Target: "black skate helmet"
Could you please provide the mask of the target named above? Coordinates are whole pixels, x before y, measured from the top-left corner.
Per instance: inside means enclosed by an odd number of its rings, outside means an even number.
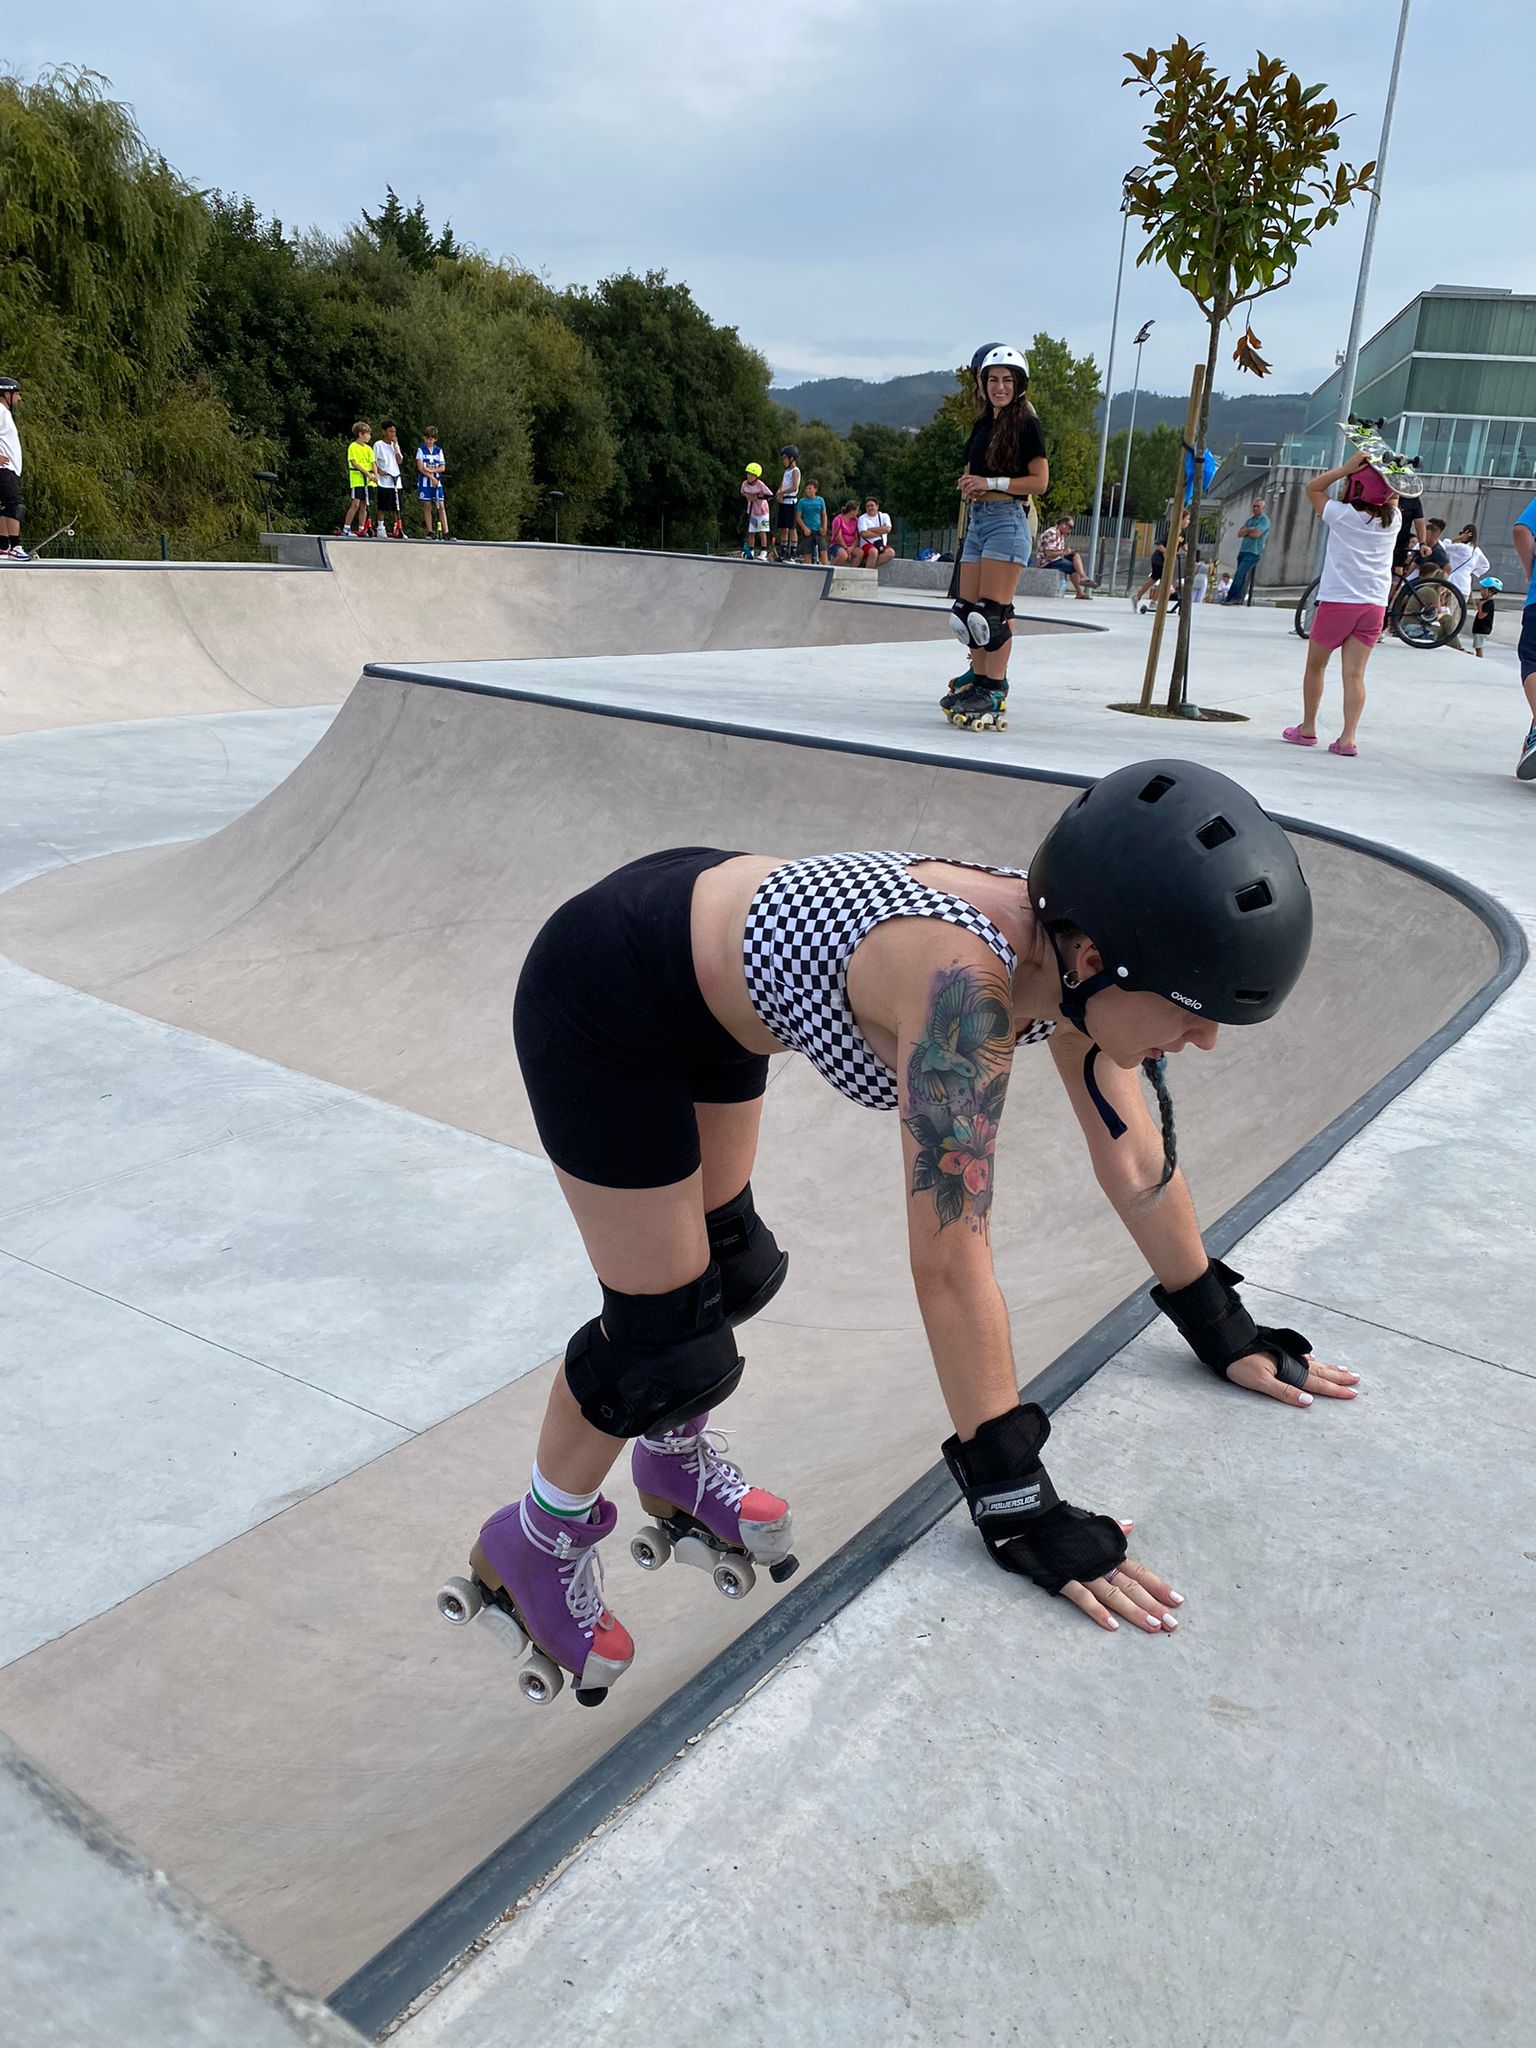
[[[973,374],[979,373],[983,361],[991,351],[1004,346],[1001,342],[992,341],[982,345],[974,352],[970,362],[970,367]]]
[[[781,458],[787,461],[792,461],[798,457],[799,450],[795,444],[787,444],[780,449]]]
[[[20,393],[22,388],[18,379],[8,375],[0,375],[0,396],[9,397]]]
[[[1264,1021],[1277,1014],[1305,966],[1312,934],[1312,900],[1297,857],[1285,833],[1244,788],[1214,769],[1187,760],[1167,759],[1134,764],[1105,776],[1071,804],[1040,846],[1028,871],[1032,904],[1048,927],[1064,922],[1089,935],[1104,959],[1104,967],[1089,983],[1067,989],[1062,1011],[1081,1030],[1085,1001],[1104,986],[1156,993],[1213,1022],[1238,1025]]]

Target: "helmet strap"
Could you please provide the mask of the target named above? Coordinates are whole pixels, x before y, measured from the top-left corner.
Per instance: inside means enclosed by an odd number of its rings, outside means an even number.
[[[1082,981],[1065,963],[1055,934],[1048,931],[1047,935],[1057,960],[1062,986],[1061,1008],[1064,1018],[1082,1035],[1089,1036],[1086,1023],[1086,1005],[1092,996],[1111,986],[1118,986],[1118,978],[1106,968]],[[1098,1087],[1095,1070],[1100,1047],[1093,1042],[1084,1064],[1084,1081],[1091,1099],[1112,1140],[1119,1140],[1128,1128]]]

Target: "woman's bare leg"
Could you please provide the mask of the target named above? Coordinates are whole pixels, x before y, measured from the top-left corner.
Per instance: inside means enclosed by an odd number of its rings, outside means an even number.
[[[575,1220],[598,1278],[614,1292],[642,1295],[667,1293],[698,1278],[711,1262],[704,1214],[737,1196],[750,1180],[762,1112],[762,1098],[742,1104],[696,1104],[702,1167],[684,1181],[649,1189],[613,1189],[582,1181],[556,1168],[555,1175]],[[560,1370],[552,1386],[537,1450],[538,1467],[554,1485],[575,1495],[599,1488],[623,1448],[622,1441],[593,1427],[583,1416]]]
[[[1021,573],[1021,564],[984,559],[975,566],[977,575],[977,597],[1011,605]],[[998,650],[976,650],[972,657],[973,670],[979,678],[996,684],[1006,682],[1008,662],[1013,640],[1011,636]],[[962,591],[964,587],[964,572],[962,572]]]

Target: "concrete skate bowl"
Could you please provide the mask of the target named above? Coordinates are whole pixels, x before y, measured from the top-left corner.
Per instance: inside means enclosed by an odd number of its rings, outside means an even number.
[[[529,544],[327,543],[314,542],[322,566],[42,562],[0,577],[0,733],[143,718],[339,703],[368,662],[575,656],[945,639],[948,625],[943,609],[836,596],[830,570],[764,567],[722,558]],[[1065,621],[1023,617],[1014,630],[1026,634],[1091,630]]]
[[[728,1415],[744,1467],[795,1503],[803,1576],[735,1607],[682,1568],[644,1578],[615,1543],[608,1591],[642,1646],[636,1666],[598,1712],[521,1707],[506,1656],[482,1631],[444,1629],[431,1602],[483,1515],[520,1486],[555,1362],[550,1361],[29,1659],[29,1685],[79,1672],[68,1717],[14,1731],[67,1783],[104,1744],[126,1753],[105,1815],[302,1987],[331,1993],[358,2024],[379,2026],[592,1827],[954,1501],[933,1460],[946,1426],[905,1262],[896,1120],[860,1112],[789,1058],[774,1063],[755,1182],[760,1207],[793,1255],[789,1285],[743,1337],[749,1370]],[[511,995],[525,947],[552,907],[618,863],[664,844],[705,843],[791,854],[857,845],[905,846],[1018,865],[1077,786],[1012,768],[815,742],[381,670],[365,675],[313,755],[261,805],[212,839],[62,869],[0,898],[0,950],[52,979],[515,1147],[538,1150],[507,1033]],[[1342,839],[1307,833],[1298,842],[1318,903],[1318,940],[1303,984],[1275,1024],[1225,1036],[1218,1056],[1175,1063],[1182,1149],[1218,1251],[1294,1187],[1481,1012],[1518,968],[1518,950],[1496,908],[1455,883]],[[993,1236],[1022,1376],[1057,1402],[1130,1335],[1145,1312],[1144,1269],[1094,1187],[1046,1049],[1016,1062]],[[981,1553],[960,1597],[1000,1598]],[[174,1771],[160,1757],[168,1718],[177,1729]],[[640,1521],[621,1471],[624,1535]],[[1043,1625],[1026,1600],[1016,1626]]]

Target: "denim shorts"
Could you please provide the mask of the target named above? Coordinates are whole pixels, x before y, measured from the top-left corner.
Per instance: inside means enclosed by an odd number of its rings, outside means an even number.
[[[972,505],[960,557],[962,563],[996,560],[1028,567],[1032,554],[1032,544],[1026,515],[1022,502],[1009,503],[980,501]]]

